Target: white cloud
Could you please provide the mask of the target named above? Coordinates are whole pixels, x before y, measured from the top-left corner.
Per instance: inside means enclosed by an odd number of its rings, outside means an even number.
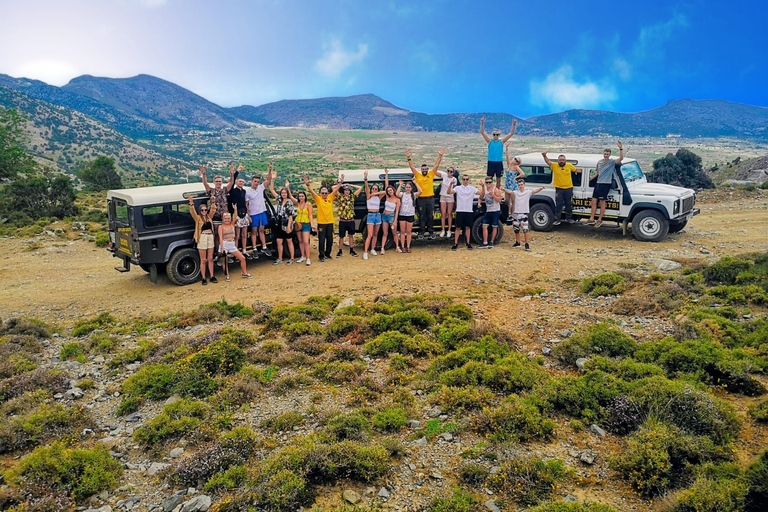
[[[320,59],[315,63],[315,69],[327,77],[332,78],[337,77],[348,68],[364,60],[368,53],[368,44],[358,44],[356,52],[345,49],[340,40],[336,38],[332,38],[329,42],[323,44],[324,53]]]
[[[633,53],[637,59],[652,57],[658,58],[661,51],[662,53],[664,43],[674,35],[677,29],[688,26],[688,21],[685,15],[680,14],[676,14],[670,19],[665,21],[641,28],[639,36],[633,48]]]
[[[66,62],[49,59],[39,59],[23,63],[11,71],[11,75],[17,77],[25,77],[40,80],[49,84],[60,86],[66,84],[73,78],[79,74],[76,67]]]
[[[615,89],[609,84],[602,84],[592,81],[579,82],[574,79],[572,66],[565,65],[550,74],[542,81],[532,80],[529,85],[532,104],[539,106],[547,106],[558,109],[585,108],[596,108],[610,103],[617,98]]]

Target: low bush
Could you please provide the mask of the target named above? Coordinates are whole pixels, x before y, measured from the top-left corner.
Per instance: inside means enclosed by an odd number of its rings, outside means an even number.
[[[745,497],[748,486],[739,479],[728,479],[714,480],[706,478],[698,478],[690,488],[686,489],[677,495],[674,504],[668,508],[668,512],[743,512],[745,504]]]
[[[756,421],[764,423],[768,423],[768,398],[754,405],[749,409],[749,413]]]
[[[246,354],[239,346],[232,342],[223,338],[218,341],[210,344],[203,349],[192,356],[190,360],[191,365],[201,370],[210,376],[217,375],[228,375],[239,372],[246,360]]]
[[[358,361],[351,362],[347,361],[330,361],[317,363],[313,371],[314,376],[324,381],[336,384],[341,384],[350,382],[355,380],[362,374],[366,367],[365,363]]]
[[[121,402],[116,409],[115,415],[119,417],[126,416],[135,412],[137,412],[143,403],[143,399],[141,397],[131,396],[125,396]]]
[[[445,412],[459,412],[482,408],[490,404],[494,400],[494,395],[491,391],[484,387],[476,387],[472,386],[464,387],[455,387],[442,385],[435,393],[433,399],[435,403],[439,404]]]
[[[358,343],[365,339],[371,332],[368,326],[368,322],[366,317],[357,315],[345,315],[337,314],[326,328],[325,337],[330,341],[349,340],[354,343]]]
[[[600,323],[589,328],[586,332],[573,335],[557,345],[553,350],[553,354],[564,363],[574,366],[576,359],[596,354],[611,357],[620,357],[631,356],[637,348],[637,343],[630,337],[619,330],[604,323]]]
[[[454,387],[485,386],[494,391],[505,393],[518,392],[531,389],[536,385],[548,379],[546,372],[539,366],[529,361],[526,357],[516,353],[512,353],[507,357],[498,360],[492,364],[476,361],[470,361],[458,368],[444,372],[439,375],[439,382],[445,385]]]
[[[442,309],[441,309],[437,316],[437,321],[441,323],[448,321],[458,321],[469,322],[473,320],[473,312],[469,307],[463,304],[452,304]]]
[[[607,418],[604,425],[613,433],[619,435],[626,435],[638,429],[640,425],[646,420],[646,414],[640,404],[622,395],[614,398],[606,408],[606,412]]]
[[[52,394],[66,391],[69,387],[69,379],[66,375],[55,370],[46,370],[38,368],[32,371],[4,379],[0,380],[0,403],[15,397],[20,396],[27,392],[42,389],[48,391]]]
[[[432,363],[431,370],[435,373],[440,373],[444,371],[460,367],[470,361],[479,361],[489,363],[494,363],[509,355],[512,351],[508,345],[499,342],[491,336],[486,335],[474,341],[462,343],[460,347],[442,356],[437,357]],[[514,354],[515,357],[520,354]]]
[[[743,305],[746,304],[753,304],[760,305],[768,303],[768,293],[762,288],[756,285],[722,285],[713,287],[707,290],[708,294],[723,300],[729,304]]]
[[[337,441],[349,440],[362,441],[366,440],[371,429],[371,423],[364,415],[359,412],[351,412],[349,413],[342,413],[334,416],[327,420],[325,424],[324,431],[331,435]]]
[[[396,331],[413,335],[430,328],[435,324],[435,318],[428,311],[418,308],[409,310],[397,312],[393,314],[378,314],[371,317],[369,324],[374,333],[379,334],[388,331]]]
[[[240,303],[230,304],[224,299],[217,302],[200,305],[197,312],[193,314],[198,321],[210,322],[223,321],[232,318],[250,318],[254,313],[252,309]]]
[[[321,307],[306,305],[300,305],[296,306],[286,306],[274,308],[267,316],[265,326],[266,330],[284,329],[292,324],[318,321],[324,318],[329,314],[329,310]]]
[[[104,312],[93,318],[80,320],[73,325],[72,336],[79,337],[90,333],[98,329],[106,329],[115,325],[117,321],[113,316],[106,312]]]
[[[59,357],[63,360],[78,360],[82,363],[85,362],[84,353],[84,349],[81,343],[77,342],[63,343],[60,350]]]
[[[247,427],[239,427],[222,435],[216,440],[204,446],[195,453],[176,461],[167,473],[169,482],[177,485],[190,486],[197,486],[201,482],[209,482],[205,485],[216,486],[222,482],[227,482],[244,475],[237,476],[233,474],[222,476],[229,469],[245,463],[255,454],[258,442],[254,434]],[[217,475],[222,475],[217,484],[214,479]]]
[[[716,284],[720,284],[729,285],[736,284],[736,277],[743,272],[751,270],[752,262],[740,258],[730,257],[723,257],[717,262],[705,268],[702,273],[706,282],[711,285]]]
[[[71,433],[88,424],[92,420],[90,414],[85,410],[79,407],[66,407],[59,404],[38,403],[35,399],[25,411],[16,411],[16,414],[0,418],[0,454],[27,448],[34,446],[51,439]]]
[[[414,335],[408,335],[393,330],[383,332],[366,343],[363,348],[365,353],[376,357],[384,357],[391,353],[399,353],[405,355],[412,355],[418,357],[422,357],[438,353],[443,349],[438,343],[423,335],[418,334]]]
[[[374,428],[381,431],[388,432],[392,432],[400,430],[407,423],[407,415],[405,411],[398,407],[392,407],[376,413],[372,416],[371,421]]]
[[[433,499],[424,510],[424,512],[471,512],[479,510],[481,500],[474,495],[458,488],[454,488],[451,495],[446,497],[438,497]]]
[[[533,508],[529,508],[526,512],[618,512],[617,510],[605,504],[585,502],[556,502],[552,501]]]
[[[545,500],[551,496],[568,476],[568,472],[560,459],[547,461],[531,458],[520,458],[511,460],[502,464],[499,471],[488,478],[487,483],[488,487],[506,498],[514,501],[521,505],[535,505]]]
[[[478,415],[473,423],[476,431],[481,434],[488,434],[493,441],[527,441],[534,438],[541,439],[548,439],[554,431],[555,425],[554,421],[544,417],[536,406],[526,402],[517,396],[511,395],[500,406],[493,408],[484,408],[482,413]]]
[[[654,364],[648,363],[641,363],[632,358],[626,358],[617,360],[601,356],[595,356],[590,358],[584,367],[587,370],[599,370],[604,372],[613,374],[619,378],[627,381],[631,381],[653,376],[658,375],[663,375],[666,373],[664,369]]]
[[[15,335],[24,335],[39,339],[49,338],[51,335],[51,328],[43,321],[33,318],[12,318],[0,323],[0,335],[12,334]]]
[[[613,273],[605,273],[594,277],[585,279],[580,287],[580,291],[593,297],[609,295],[616,295],[621,293],[626,290],[625,278],[620,275]]]
[[[274,433],[291,430],[304,422],[304,416],[300,413],[296,411],[288,411],[277,416],[263,421],[260,426]]]
[[[570,376],[555,378],[545,381],[534,390],[532,399],[543,409],[553,408],[584,419],[590,421],[597,421],[606,417],[607,413],[605,409],[616,397],[627,393],[627,383],[609,374],[599,371],[592,371],[584,375],[576,377]]]
[[[215,493],[225,491],[230,491],[244,484],[247,480],[248,474],[248,468],[244,465],[237,465],[229,468],[210,477],[203,487],[203,491]]]
[[[150,446],[173,439],[177,439],[193,432],[202,422],[208,411],[208,408],[205,403],[198,401],[181,400],[165,406],[162,413],[153,418],[137,429],[134,433],[134,439],[146,446]]]
[[[61,442],[55,442],[51,445],[37,448],[27,456],[19,460],[17,464],[5,473],[5,479],[12,486],[18,486],[34,495],[41,490],[60,490],[70,495],[79,502],[103,490],[110,491],[116,487],[122,474],[122,464],[113,458],[107,449],[103,447],[92,449],[76,449],[66,448]]]
[[[176,380],[176,369],[173,365],[163,364],[147,365],[140,368],[139,371],[124,381],[121,387],[122,393],[136,397],[145,398],[153,400],[161,400],[169,397],[173,394],[173,390]]]
[[[490,473],[489,469],[480,464],[469,462],[459,467],[458,472],[458,477],[461,482],[467,485],[476,486],[483,484],[489,475]]]
[[[455,349],[470,337],[471,330],[470,324],[466,322],[452,319],[447,319],[433,330],[436,339],[445,349],[450,350]]]
[[[768,451],[764,451],[758,459],[749,467],[745,473],[745,480],[749,487],[745,499],[747,512],[762,512],[768,509]]]

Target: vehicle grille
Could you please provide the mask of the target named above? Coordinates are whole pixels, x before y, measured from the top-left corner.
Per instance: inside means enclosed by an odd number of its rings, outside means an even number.
[[[693,195],[691,196],[683,199],[682,202],[682,209],[681,214],[685,214],[691,210],[693,208],[695,200],[695,196]]]

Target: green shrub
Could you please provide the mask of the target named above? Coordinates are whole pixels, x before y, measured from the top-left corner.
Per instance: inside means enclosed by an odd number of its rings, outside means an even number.
[[[213,486],[228,482],[232,479],[239,478],[237,472],[226,474],[231,468],[238,467],[248,461],[256,453],[257,443],[255,435],[247,427],[240,427],[219,436],[219,438],[209,443],[196,452],[175,462],[167,474],[170,482],[177,485],[192,486],[201,481],[207,481]],[[210,483],[218,474],[222,475],[220,479]]]
[[[246,482],[248,475],[248,471],[245,465],[236,465],[222,472],[213,474],[203,487],[203,492],[215,492],[230,491],[242,485]]]
[[[536,406],[526,402],[517,396],[513,395],[506,399],[500,406],[493,408],[484,408],[482,412],[474,422],[474,429],[481,434],[489,434],[491,439],[495,441],[527,441],[535,438],[544,439],[549,438],[554,431],[555,425],[554,421],[543,417]]]
[[[451,496],[434,498],[423,512],[472,512],[478,510],[481,502],[482,501],[472,494],[464,491],[459,488],[454,488]]]
[[[325,425],[325,431],[335,438],[338,441],[348,440],[362,441],[366,440],[371,429],[371,425],[369,420],[359,412],[352,412],[348,413],[341,413],[329,419]]]
[[[0,418],[0,453],[5,453],[35,446],[47,440],[56,438],[73,432],[91,421],[91,416],[87,411],[79,407],[65,407],[59,404],[38,403],[33,405],[24,411],[19,411],[15,414]]]
[[[398,407],[392,407],[376,413],[371,419],[371,423],[376,429],[387,432],[392,432],[400,430],[407,423],[407,416],[404,410]]]
[[[366,317],[357,315],[345,315],[337,314],[327,327],[325,335],[329,341],[336,341],[344,339],[350,339],[354,342],[362,341],[370,332]]]
[[[748,487],[743,481],[734,479],[713,480],[706,478],[698,478],[691,487],[678,494],[674,505],[669,508],[669,512],[740,512],[744,510],[746,492]]]
[[[269,330],[280,329],[284,329],[291,324],[314,321],[318,321],[324,318],[328,315],[328,310],[320,307],[308,305],[299,305],[297,306],[286,306],[274,308],[268,315],[266,320],[265,329]]]
[[[101,232],[95,236],[94,241],[96,247],[102,248],[107,247],[110,242],[110,237],[109,233]]]
[[[366,354],[378,357],[384,357],[391,353],[397,352],[397,353],[421,357],[430,355],[441,352],[440,345],[427,337],[419,334],[411,336],[393,330],[383,332],[373,339],[369,341],[364,345],[363,349]]]
[[[594,277],[585,279],[580,287],[580,292],[596,297],[602,295],[614,295],[622,293],[626,288],[624,277],[614,273],[605,273]]]
[[[461,482],[467,485],[477,486],[483,484],[490,473],[488,468],[480,464],[469,462],[459,467],[458,472],[458,477]]]
[[[11,318],[4,322],[0,322],[0,334],[4,335],[7,334],[24,335],[31,336],[38,339],[43,339],[51,337],[51,328],[43,321],[33,318]]]
[[[59,442],[55,442],[51,445],[37,448],[30,454],[22,459],[5,474],[5,480],[13,486],[17,486],[34,493],[44,488],[63,491],[71,495],[77,502],[104,490],[110,491],[116,487],[122,474],[122,465],[112,457],[107,449],[103,447],[92,449],[69,449]]]
[[[135,412],[140,408],[143,403],[143,399],[141,397],[131,396],[124,396],[123,399],[117,408],[115,412],[115,416],[125,416],[131,414]]]
[[[589,356],[593,354],[597,354],[609,357],[620,357],[631,356],[638,347],[637,343],[630,337],[617,329],[604,323],[601,323],[591,327],[584,333],[580,333],[570,337],[554,347],[553,355],[566,364],[575,365],[576,359]]]
[[[627,383],[601,371],[592,371],[580,377],[567,376],[555,378],[545,382],[534,390],[534,399],[541,407],[546,408],[552,407],[577,417],[583,418],[590,421],[596,421],[607,416],[605,408],[617,397],[627,393]]]
[[[584,367],[587,370],[598,370],[616,375],[619,378],[627,381],[631,381],[653,376],[665,374],[665,370],[655,364],[647,363],[642,363],[630,358],[616,360],[601,356],[595,356],[590,358]]]
[[[249,378],[254,380],[265,386],[271,383],[276,377],[280,369],[273,366],[259,367],[252,365],[246,365],[241,369],[241,373]]]
[[[309,503],[314,495],[309,484],[301,475],[286,469],[279,469],[274,473],[265,477],[259,484],[254,487],[248,501],[262,510],[268,510],[278,512],[292,512]]]
[[[323,296],[310,296],[306,301],[308,305],[316,306],[324,309],[329,311],[334,309],[341,302],[341,298],[336,296],[328,295]]]
[[[347,383],[355,380],[365,371],[366,365],[360,361],[331,361],[318,363],[314,367],[313,375],[320,379],[331,383],[340,384]]]
[[[746,285],[741,284],[739,285],[722,285],[713,287],[707,290],[707,294],[714,296],[725,301],[730,304],[764,304],[768,302],[768,295],[765,290],[758,286],[750,284]]]
[[[228,375],[239,372],[246,360],[246,353],[234,343],[222,339],[209,345],[202,350],[193,355],[190,361],[191,365],[203,371],[209,376],[216,375]]]
[[[173,393],[173,388],[176,381],[176,370],[173,365],[163,364],[147,365],[142,367],[133,375],[123,382],[121,388],[123,394],[146,398],[153,400],[161,400],[170,397]]]
[[[447,319],[434,329],[435,338],[446,350],[452,350],[456,348],[469,337],[471,330],[469,323],[452,319]]]
[[[72,342],[68,343],[64,343],[60,350],[60,358],[64,360],[81,359],[84,355],[84,350],[82,344],[78,342]]]
[[[746,496],[746,508],[747,512],[760,512],[765,511],[768,506],[768,451],[764,451],[761,455],[758,460],[749,467],[745,473],[745,480],[749,487]]]
[[[79,337],[92,332],[98,329],[105,329],[116,324],[117,320],[113,316],[106,312],[103,312],[94,318],[81,320],[74,323],[72,332],[72,336]]]
[[[370,321],[370,326],[374,333],[379,334],[388,331],[396,331],[413,335],[423,330],[428,329],[435,323],[435,319],[430,313],[423,309],[411,309],[413,310],[400,311],[393,314],[378,314],[373,316]]]
[[[291,430],[304,422],[304,417],[301,413],[294,411],[288,411],[268,420],[264,420],[261,425],[263,427],[274,433]]]
[[[551,460],[547,461],[531,458],[520,458],[511,460],[502,464],[499,471],[488,478],[487,483],[489,488],[514,501],[521,505],[535,505],[548,498],[569,475],[561,460]]]
[[[752,263],[743,259],[731,257],[723,257],[717,262],[705,268],[702,272],[707,283],[710,284],[724,284],[728,285],[736,283],[736,277],[742,272],[750,270]]]
[[[473,320],[473,314],[471,309],[467,306],[463,304],[453,304],[439,311],[437,318],[438,322],[442,323],[448,321],[456,321],[469,322]]]
[[[47,370],[38,368],[33,371],[0,380],[0,403],[9,399],[20,396],[27,392],[39,389],[50,391],[52,394],[66,391],[69,387],[69,379],[67,375],[54,370]]]
[[[768,398],[754,405],[749,409],[749,413],[756,421],[764,423],[768,423]]]
[[[431,367],[432,372],[439,373],[443,371],[460,367],[470,361],[480,361],[489,363],[493,363],[509,355],[511,351],[508,345],[503,344],[499,342],[491,336],[483,336],[479,340],[462,343],[461,347],[435,359]]]
[[[437,391],[434,396],[434,401],[446,412],[460,412],[484,407],[490,404],[494,400],[494,395],[491,391],[484,387],[476,387],[472,386],[464,387],[455,387],[442,385]]]
[[[181,400],[165,406],[163,412],[140,427],[134,433],[134,440],[148,446],[173,439],[177,439],[191,432],[200,425],[208,410],[206,404],[198,401]]]
[[[439,375],[439,382],[445,385],[457,387],[476,386],[485,386],[495,391],[506,393],[518,392],[531,389],[548,378],[546,372],[540,367],[529,361],[526,357],[519,354],[514,353],[492,364],[476,361],[470,361],[458,368],[444,372]]]

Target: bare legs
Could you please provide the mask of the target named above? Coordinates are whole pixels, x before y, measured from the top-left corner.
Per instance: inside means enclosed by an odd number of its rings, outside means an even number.
[[[367,224],[367,236],[364,245],[364,253],[368,253],[369,247],[372,249],[375,249],[375,244],[380,226],[380,224],[372,225],[374,224]],[[382,247],[383,250],[383,244]]]
[[[300,246],[301,256],[306,259],[310,259],[310,249],[311,251],[310,242],[310,232],[302,232],[299,234],[300,238]]]
[[[441,230],[444,232],[447,224],[447,233],[450,233],[452,226],[452,215],[454,203],[440,202],[441,218]]]
[[[204,281],[206,278],[206,270],[209,278],[213,276],[213,248],[205,250],[198,250],[200,259],[200,264],[201,276]]]
[[[400,221],[400,232],[399,230],[400,238],[400,246],[402,251],[410,250],[413,222]]]

